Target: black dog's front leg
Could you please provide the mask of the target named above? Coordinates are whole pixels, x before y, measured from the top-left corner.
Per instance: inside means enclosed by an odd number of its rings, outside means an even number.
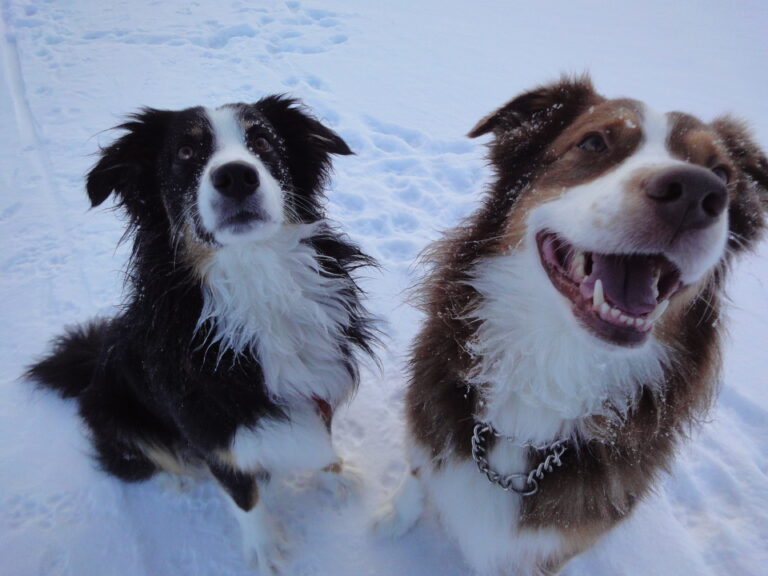
[[[245,512],[249,512],[259,504],[259,481],[265,484],[269,479],[269,474],[263,473],[258,475],[253,473],[241,471],[224,464],[209,462],[208,466],[212,474],[237,507]]]
[[[283,532],[270,515],[263,501],[260,488],[269,482],[269,474],[265,472],[254,472],[242,470],[225,463],[208,461],[208,466],[212,474],[228,496],[232,510],[241,527],[243,553],[247,562],[262,574],[278,574],[283,571],[287,553],[286,539]]]

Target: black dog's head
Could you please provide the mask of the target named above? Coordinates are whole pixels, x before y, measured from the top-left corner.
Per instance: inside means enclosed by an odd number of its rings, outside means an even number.
[[[283,96],[270,96],[251,104],[232,104],[213,109],[199,107],[178,111],[144,109],[118,128],[127,132],[102,151],[100,159],[88,174],[87,191],[93,206],[101,204],[113,191],[128,213],[135,228],[168,229],[171,241],[190,233],[197,243],[220,245],[268,238],[283,225],[316,221],[322,217],[322,190],[329,171],[331,154],[351,155],[351,150],[341,138],[305,111],[297,101]]]

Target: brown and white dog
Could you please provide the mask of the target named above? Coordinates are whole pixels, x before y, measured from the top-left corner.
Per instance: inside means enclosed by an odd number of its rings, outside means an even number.
[[[496,177],[479,210],[434,245],[428,255],[432,268],[421,290],[426,320],[413,348],[406,404],[411,471],[393,502],[380,519],[379,529],[402,534],[419,518],[425,493],[471,566],[480,573],[526,576],[557,573],[567,560],[592,545],[598,537],[627,517],[670,463],[679,439],[709,408],[717,389],[720,365],[721,307],[726,273],[734,256],[752,247],[765,226],[765,209],[768,204],[768,163],[742,123],[724,116],[708,124],[684,113],[657,114],[636,99],[607,99],[595,92],[588,78],[566,79],[522,94],[482,120],[469,134],[471,138],[493,132],[489,155]]]

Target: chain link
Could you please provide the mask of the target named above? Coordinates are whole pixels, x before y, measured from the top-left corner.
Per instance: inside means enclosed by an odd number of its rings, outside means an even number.
[[[545,447],[536,449],[551,452],[538,466],[527,473],[516,473],[503,475],[491,468],[487,458],[487,439],[489,434],[504,438],[495,431],[490,424],[480,422],[475,425],[472,438],[472,457],[478,468],[487,478],[490,482],[499,486],[506,491],[511,491],[523,496],[530,496],[538,492],[539,487],[538,480],[544,479],[545,473],[550,473],[554,470],[553,465],[558,467],[562,466],[561,458],[568,448],[563,441],[557,441]],[[517,488],[514,483],[520,480],[524,480],[524,488]]]

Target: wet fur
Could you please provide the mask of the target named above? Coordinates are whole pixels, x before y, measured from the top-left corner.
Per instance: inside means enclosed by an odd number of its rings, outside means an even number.
[[[723,116],[710,124],[735,167],[736,176],[729,186],[729,239],[725,255],[707,277],[657,329],[657,338],[668,350],[669,360],[662,362],[663,371],[652,380],[636,382],[629,406],[620,406],[580,421],[560,469],[541,480],[539,493],[525,499],[499,491],[499,506],[512,500],[509,522],[517,523],[519,537],[556,530],[561,540],[542,556],[520,547],[508,567],[493,565],[493,558],[482,556],[485,544],[459,543],[473,565],[484,573],[540,574],[557,572],[566,560],[592,544],[602,534],[623,519],[652,488],[660,473],[668,469],[679,440],[705,415],[717,393],[723,324],[720,312],[726,276],[733,257],[753,247],[763,231],[768,200],[768,163],[742,123]],[[430,271],[418,292],[426,318],[413,346],[406,407],[412,462],[428,491],[450,490],[450,475],[477,474],[477,488],[490,486],[471,460],[471,434],[477,418],[488,410],[481,382],[477,381],[478,365],[483,364],[475,341],[483,324],[476,314],[485,304],[476,277],[478,263],[513,250],[521,238],[509,238],[524,213],[516,212],[532,184],[545,177],[554,158],[551,145],[580,115],[606,99],[595,92],[588,78],[566,78],[523,94],[482,120],[470,133],[471,138],[493,132],[489,155],[495,178],[478,211],[432,246],[425,256]],[[517,469],[530,470],[542,460],[539,452],[531,448]],[[681,139],[688,128],[684,117],[676,126]],[[474,521],[482,534],[483,519],[479,515]],[[443,506],[452,506],[448,495],[441,495]],[[455,493],[452,497],[458,502],[469,495]],[[509,307],[519,305],[510,293]],[[509,540],[510,551],[522,545]]]
[[[221,247],[201,230],[196,196],[205,163],[215,153],[215,135],[203,109],[195,108],[178,112],[145,109],[117,128],[124,133],[104,150],[88,176],[87,190],[93,206],[103,203],[112,192],[129,219],[125,238],[133,245],[122,312],[69,329],[54,341],[52,352],[29,369],[28,376],[39,385],[76,400],[91,437],[99,464],[105,471],[127,481],[146,480],[163,467],[174,473],[189,468],[208,468],[244,515],[259,503],[258,483],[266,482],[272,470],[257,466],[238,466],[232,453],[238,432],[244,434],[270,427],[289,435],[292,416],[316,410],[314,396],[328,403],[323,423],[309,429],[330,446],[330,410],[350,398],[358,381],[359,354],[372,355],[373,325],[354,277],[355,271],[374,262],[324,218],[323,193],[331,165],[331,154],[352,154],[342,139],[315,119],[294,100],[274,95],[253,104],[230,105],[222,109],[240,120],[253,117],[272,139],[274,154],[250,159],[264,167],[280,182],[291,219],[268,243]],[[318,382],[306,377],[291,388],[267,379],[265,366],[276,372],[274,348],[253,344],[270,342],[271,334],[257,316],[272,313],[277,324],[284,318],[311,327],[322,322],[322,343],[304,342],[320,351],[307,362],[322,362],[316,374],[327,376],[326,363],[335,363],[334,382]],[[188,138],[200,157],[200,166],[181,166],[172,158]],[[233,276],[234,290],[216,290],[224,274],[217,265]],[[288,310],[279,300],[282,289],[297,295]],[[221,255],[237,250],[242,257],[239,269]],[[339,463],[332,448],[320,466]],[[272,462],[280,459],[279,437],[273,444]],[[250,285],[256,283],[263,288],[256,299]],[[322,311],[335,310],[330,320]],[[309,328],[307,337],[320,338]],[[264,286],[282,280],[287,284]]]

